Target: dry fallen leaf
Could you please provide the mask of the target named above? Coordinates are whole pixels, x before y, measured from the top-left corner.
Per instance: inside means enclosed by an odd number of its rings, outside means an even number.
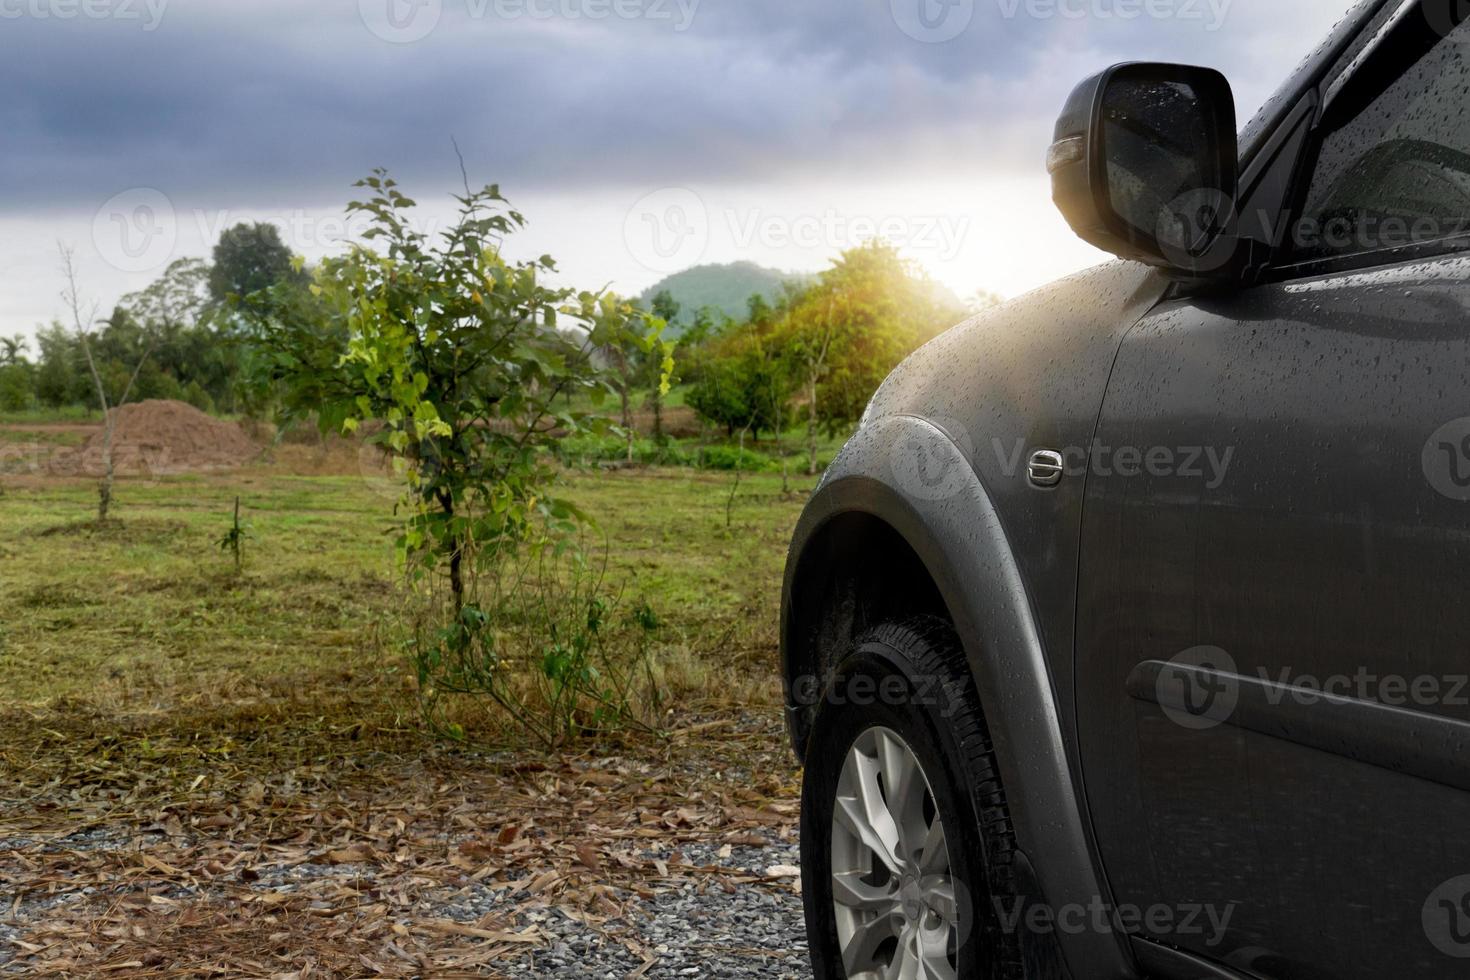
[[[602,861],[596,848],[589,843],[583,843],[576,848],[577,860],[585,867],[594,872],[600,872],[602,868]]]

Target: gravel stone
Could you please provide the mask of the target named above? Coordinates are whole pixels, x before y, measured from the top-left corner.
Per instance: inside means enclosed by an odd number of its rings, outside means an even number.
[[[705,977],[735,980],[793,980],[810,976],[798,879],[729,884],[724,876],[698,874],[662,885],[652,901],[624,892],[625,915],[592,928],[557,907],[533,908],[511,918],[516,931],[535,925],[552,939],[499,966],[511,978],[561,978],[622,980],[646,964],[630,947],[648,951],[653,960],[640,975],[649,978]],[[649,857],[763,877],[769,867],[799,865],[799,849],[794,843],[776,842],[765,848],[735,847],[726,852],[716,844],[685,844],[676,849],[653,846],[646,852]],[[471,923],[517,903],[510,890],[476,883],[435,895],[412,910],[417,914]],[[22,965],[14,962],[14,940],[56,908],[93,899],[93,888],[24,900],[18,907],[0,903],[0,974],[14,974]],[[255,889],[289,893],[305,884],[333,877],[349,882],[374,876],[369,866],[307,863],[284,866],[256,865]],[[45,842],[43,850],[110,850],[136,846],[139,838],[133,833],[98,828]],[[34,840],[0,838],[0,853],[38,846]],[[169,890],[177,899],[204,897],[207,889]]]

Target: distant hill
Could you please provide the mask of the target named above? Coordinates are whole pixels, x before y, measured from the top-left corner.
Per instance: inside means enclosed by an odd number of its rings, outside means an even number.
[[[806,284],[814,280],[814,276],[769,269],[748,261],[727,264],[713,264],[694,267],[672,275],[648,289],[640,299],[648,307],[659,292],[667,289],[682,308],[670,334],[677,336],[681,328],[689,326],[700,309],[710,307],[721,311],[733,319],[743,320],[747,313],[747,301],[750,296],[758,293],[770,300],[776,297],[785,283]]]

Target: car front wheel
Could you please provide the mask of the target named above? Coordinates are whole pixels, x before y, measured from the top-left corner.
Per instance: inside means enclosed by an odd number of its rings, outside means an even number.
[[[808,749],[802,808],[802,858],[807,927],[815,976],[856,980],[957,980],[962,977],[1007,980],[1023,977],[1018,939],[1000,930],[996,900],[1014,900],[1010,824],[991,747],[958,642],[946,623],[924,619],[883,626],[864,636],[827,686]]]

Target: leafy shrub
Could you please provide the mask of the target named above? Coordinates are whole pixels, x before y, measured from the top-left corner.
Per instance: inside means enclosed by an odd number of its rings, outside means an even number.
[[[556,458],[563,465],[571,467],[591,467],[603,463],[620,463],[626,461],[629,447],[623,437],[590,435],[564,438],[555,447]],[[699,462],[696,455],[668,442],[661,445],[651,438],[637,438],[633,444],[633,463],[642,466],[694,466]]]
[[[35,399],[31,366],[24,364],[0,365],[0,410],[11,412],[23,411],[32,407]]]
[[[504,730],[508,719],[515,730],[530,735],[547,750],[558,750],[577,740],[612,735],[632,728],[653,732],[665,699],[651,656],[651,643],[661,624],[646,603],[628,608],[605,589],[605,568],[589,566],[578,547],[506,558],[493,567],[481,566],[473,599],[447,620],[434,620],[445,608],[434,605],[408,644],[424,716],[434,728],[458,740],[467,737],[469,723],[488,721],[493,730]],[[482,711],[487,694],[497,711]]]
[[[747,429],[758,438],[763,431],[779,431],[790,417],[789,406],[791,379],[778,353],[755,339],[746,338],[705,365],[701,379],[688,390],[686,401],[702,418],[725,429],[732,438],[738,430]]]
[[[740,470],[746,472],[768,472],[781,470],[779,461],[763,453],[728,445],[712,445],[704,448],[700,454],[700,465],[707,469],[727,471]]]

